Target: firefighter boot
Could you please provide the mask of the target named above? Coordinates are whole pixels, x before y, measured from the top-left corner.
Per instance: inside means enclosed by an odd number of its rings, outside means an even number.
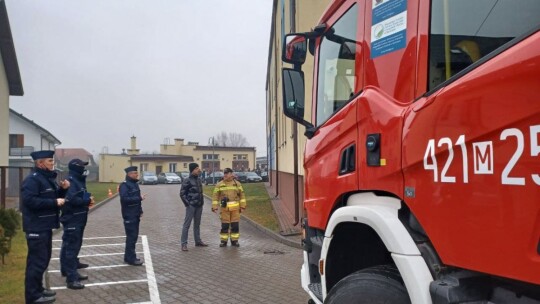
[[[237,240],[232,240],[231,242],[231,246],[236,247],[240,247],[240,246]]]
[[[227,245],[227,241],[221,241],[221,244],[220,242],[219,247],[226,247]]]

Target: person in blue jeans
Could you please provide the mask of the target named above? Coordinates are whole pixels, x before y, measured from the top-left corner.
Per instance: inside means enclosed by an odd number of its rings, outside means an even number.
[[[208,245],[201,240],[200,233],[200,225],[204,201],[202,189],[202,184],[199,176],[202,172],[197,163],[189,163],[190,176],[183,181],[180,192],[180,197],[186,208],[186,213],[181,236],[181,251],[188,251],[187,245],[188,241],[188,233],[192,221],[194,218],[194,225],[193,230],[194,232],[195,246],[200,247],[207,247]]]
[[[89,164],[79,159],[73,159],[68,164],[70,186],[66,194],[66,201],[62,208],[62,213],[60,218],[63,228],[62,245],[60,254],[61,274],[66,277],[67,288],[72,289],[81,289],[85,287],[80,281],[88,279],[88,276],[79,274],[77,269],[88,267],[88,264],[80,263],[78,257],[81,248],[84,231],[87,221],[89,208],[94,205],[94,199],[86,188],[86,177],[88,172],[84,167]]]
[[[139,233],[139,226],[140,220],[143,214],[142,206],[142,202],[145,198],[145,195],[142,195],[138,184],[138,176],[137,166],[131,166],[124,169],[126,173],[125,181],[120,184],[119,191],[121,205],[121,209],[126,236],[126,241],[124,257],[124,262],[130,265],[137,266],[143,266],[143,261],[136,257],[135,248]]]

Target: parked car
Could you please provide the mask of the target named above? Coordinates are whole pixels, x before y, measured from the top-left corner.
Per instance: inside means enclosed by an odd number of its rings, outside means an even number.
[[[158,183],[158,179],[155,173],[153,172],[147,171],[143,171],[139,180],[139,183],[142,184],[154,184],[154,185]]]
[[[161,174],[160,172],[157,178],[158,178],[158,183],[168,184],[172,184],[176,183],[180,184],[181,183],[181,179],[177,174],[170,172],[164,173],[166,172],[162,172]]]
[[[262,178],[254,172],[247,172],[246,177],[246,182],[250,183],[251,182],[261,182],[262,180]]]
[[[234,172],[235,179],[242,183],[247,182],[247,176],[246,172]]]
[[[268,182],[269,180],[268,173],[267,171],[263,171],[263,173],[262,171],[260,175],[261,177],[263,182]]]
[[[181,179],[182,182],[184,179],[189,177],[190,173],[187,171],[182,171],[180,172],[175,172]]]
[[[220,181],[223,180],[224,176],[223,172],[216,172],[208,174],[204,181],[205,184],[208,185],[212,184],[216,184]]]

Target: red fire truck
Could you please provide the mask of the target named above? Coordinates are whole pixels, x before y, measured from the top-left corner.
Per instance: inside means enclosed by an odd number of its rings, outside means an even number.
[[[334,0],[311,32],[285,35],[282,60],[293,66],[282,70],[284,114],[306,127],[307,140],[304,158],[305,180],[303,232],[304,262],[301,272],[302,286],[310,295],[312,303],[540,303],[540,0]],[[304,75],[301,69],[308,51],[315,56],[310,118],[304,108]]]

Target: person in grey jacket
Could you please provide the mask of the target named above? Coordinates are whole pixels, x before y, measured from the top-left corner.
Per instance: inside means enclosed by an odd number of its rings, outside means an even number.
[[[193,219],[194,219],[194,229],[195,246],[200,247],[205,247],[209,246],[201,240],[200,233],[200,225],[204,201],[202,189],[202,184],[199,178],[201,171],[197,163],[189,163],[190,176],[183,180],[180,192],[180,197],[186,208],[186,213],[181,236],[181,251],[188,251],[187,245],[189,228]]]

